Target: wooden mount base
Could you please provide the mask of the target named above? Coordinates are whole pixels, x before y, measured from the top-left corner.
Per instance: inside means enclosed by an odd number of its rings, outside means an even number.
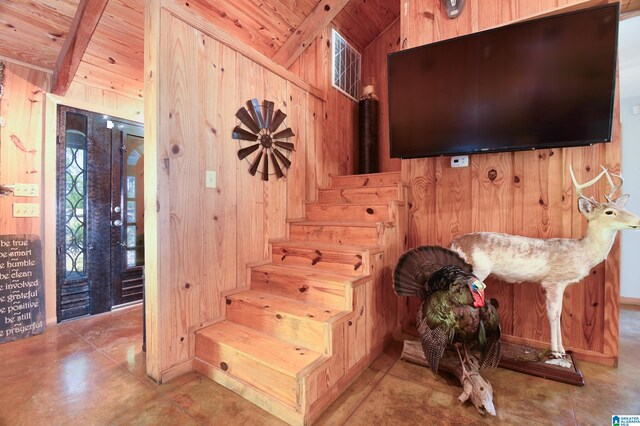
[[[501,341],[502,353],[501,360],[499,366],[503,368],[536,376],[573,385],[580,386],[584,385],[584,379],[580,370],[576,365],[575,360],[572,354],[568,353],[561,361],[568,366],[554,365],[555,360],[550,356],[548,350],[542,350],[523,345]]]

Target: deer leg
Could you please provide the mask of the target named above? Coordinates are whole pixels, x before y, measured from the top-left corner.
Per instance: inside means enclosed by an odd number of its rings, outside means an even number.
[[[561,323],[560,319],[562,308],[563,288],[559,286],[545,286],[547,292],[546,295],[546,305],[547,313],[550,324],[551,348],[552,356],[556,358],[562,358],[565,353],[562,343]]]

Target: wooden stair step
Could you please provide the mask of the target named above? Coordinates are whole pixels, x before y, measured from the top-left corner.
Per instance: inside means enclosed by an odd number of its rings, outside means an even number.
[[[364,174],[356,175],[332,176],[330,178],[330,188],[363,187],[394,185],[401,183],[401,172],[387,172],[383,173]]]
[[[296,241],[311,241],[326,242],[340,244],[352,244],[377,245],[380,241],[384,226],[392,226],[391,223],[382,224],[378,223],[354,222],[318,222],[304,221],[290,224],[289,235],[290,239]]]
[[[269,293],[303,302],[326,306],[337,310],[352,309],[352,289],[353,285],[369,277],[357,277],[308,268],[302,268],[293,266],[277,264],[268,264],[251,268],[251,289]]]
[[[350,221],[367,222],[373,223],[380,222],[387,222],[392,220],[388,203],[373,203],[333,204],[309,203],[305,205],[305,216],[308,221],[343,221],[345,218]]]
[[[227,320],[237,323],[297,345],[301,345],[321,353],[330,354],[330,331],[333,323],[346,316],[348,311],[314,305],[269,293],[253,290],[249,290],[227,296]]]
[[[329,271],[352,276],[361,276],[369,274],[369,256],[383,251],[382,247],[375,245],[355,245],[300,241],[271,241],[272,263],[277,264],[299,266]]]
[[[344,204],[355,203],[385,203],[391,201],[403,201],[404,194],[401,183],[396,185],[373,186],[367,187],[331,188],[324,188],[318,189],[318,203],[340,203]]]
[[[196,332],[195,357],[200,360],[249,385],[272,396],[294,408],[300,405],[299,396],[300,385],[299,380],[317,365],[323,362],[327,357],[310,349],[286,342],[236,323],[223,321]]]

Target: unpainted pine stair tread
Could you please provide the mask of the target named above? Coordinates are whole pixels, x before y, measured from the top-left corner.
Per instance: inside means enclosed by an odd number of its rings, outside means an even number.
[[[260,306],[267,312],[284,317],[291,316],[314,322],[330,322],[337,317],[344,315],[347,311],[342,311],[337,309],[298,301],[293,299],[255,290],[248,290],[227,296],[227,300],[229,300],[233,303],[241,301],[256,306]]]
[[[347,284],[348,283],[354,283],[365,278],[361,277],[347,275],[306,267],[277,264],[265,264],[251,268],[253,272],[259,272],[273,274],[284,275],[303,279],[308,278],[315,281],[327,281],[333,283]]]
[[[299,373],[320,360],[326,358],[326,356],[301,346],[292,344],[241,325],[228,321],[223,321],[198,331],[197,334],[218,344],[226,346],[238,351],[260,363],[267,365],[275,370],[295,378]]]

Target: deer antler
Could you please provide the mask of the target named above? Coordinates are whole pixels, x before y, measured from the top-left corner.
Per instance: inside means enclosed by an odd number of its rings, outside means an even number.
[[[572,165],[570,165],[570,173],[576,192],[579,197],[584,197],[581,190],[594,184],[605,175],[610,179],[607,169],[602,166],[603,170],[600,174],[591,180],[587,182],[582,184],[578,184],[575,177],[574,173],[572,169]]]
[[[608,202],[612,202],[612,198],[616,191],[621,188],[622,184],[623,184],[624,180],[621,175],[613,173],[609,173],[607,169],[603,166],[600,167],[606,172],[607,179],[611,190],[605,197]],[[611,177],[611,176],[615,177],[619,179],[619,184],[615,185]]]

